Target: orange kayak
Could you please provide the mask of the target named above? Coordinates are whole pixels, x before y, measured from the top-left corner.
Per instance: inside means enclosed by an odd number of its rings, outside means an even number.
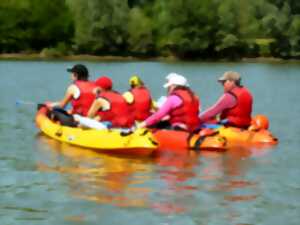
[[[227,139],[229,147],[230,146],[234,146],[239,145],[248,146],[271,145],[275,145],[278,143],[278,139],[268,130],[267,129],[253,130],[242,129],[233,127],[223,127],[223,126],[217,129],[217,130],[221,136],[225,137]]]
[[[269,131],[269,120],[266,115],[259,114],[252,117],[252,119],[251,124],[248,129],[244,129],[233,127],[227,127],[221,126],[216,129],[222,137],[223,136],[227,138],[229,146],[237,146],[235,145],[244,146],[255,146],[268,145],[268,146],[277,144],[278,143],[278,139]]]
[[[167,130],[161,129],[159,130],[153,130],[152,132],[158,144],[158,148],[160,151],[165,150],[181,151],[185,151],[188,149],[199,150],[222,151],[226,150],[227,144],[226,138],[224,138],[219,135],[212,134],[210,135],[191,134],[191,133],[185,131]]]
[[[258,115],[252,118],[251,126],[247,129],[243,129],[234,127],[227,127],[220,125],[213,125],[213,128],[204,128],[200,133],[196,134],[191,134],[187,132],[183,131],[165,130],[153,130],[154,136],[159,145],[159,149],[179,150],[182,149],[195,149],[218,150],[223,150],[226,148],[230,148],[238,146],[243,147],[259,147],[272,146],[277,144],[278,140],[269,130],[269,122],[267,117],[263,115]],[[206,134],[201,132],[209,130],[213,132]]]

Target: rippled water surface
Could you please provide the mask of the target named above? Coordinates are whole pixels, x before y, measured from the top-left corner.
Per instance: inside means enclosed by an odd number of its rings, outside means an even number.
[[[300,154],[299,104],[300,64],[224,63],[181,63],[139,62],[85,62],[93,79],[100,75],[108,75],[113,78],[115,90],[124,91],[128,89],[128,79],[132,73],[139,74],[152,91],[155,98],[166,95],[162,85],[165,81],[164,77],[170,72],[177,72],[186,75],[193,89],[201,96],[202,105],[205,109],[216,100],[223,90],[215,80],[226,70],[236,70],[242,74],[244,83],[253,93],[255,99],[254,114],[262,113],[269,117],[272,133],[279,138],[280,144],[270,149],[233,149],[225,153],[203,152],[187,152],[181,155],[169,154],[158,157],[124,157],[101,154],[59,143],[39,134],[34,123],[35,105],[15,105],[17,99],[35,102],[60,99],[64,94],[65,87],[70,83],[70,75],[65,72],[66,67],[77,62],[9,61],[0,61],[1,80],[0,85],[0,173],[0,220],[2,225],[37,224],[129,224],[153,224],[204,225],[235,224],[300,225],[300,172],[299,168]]]

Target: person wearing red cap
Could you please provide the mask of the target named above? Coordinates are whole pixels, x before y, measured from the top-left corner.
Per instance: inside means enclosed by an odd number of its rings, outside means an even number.
[[[123,96],[119,93],[113,90],[112,87],[113,86],[112,81],[109,77],[103,76],[95,81],[97,96],[92,105],[88,113],[88,117],[93,118],[99,121],[104,122],[111,122],[112,127],[117,127],[128,128],[132,127],[134,123],[134,119],[131,112],[130,113],[130,108]]]
[[[99,77],[99,78],[94,81],[96,82],[94,82],[97,87],[100,88],[107,90],[111,90],[113,85],[112,82],[111,78],[110,78],[106,76],[103,76]]]
[[[53,112],[53,116],[56,120],[60,121],[62,125],[72,126],[76,126],[77,124],[73,119],[72,114],[77,114],[83,116],[87,116],[88,111],[96,96],[93,91],[96,87],[95,83],[88,80],[89,75],[88,70],[83,64],[77,64],[70,68],[66,70],[71,73],[71,79],[73,82],[67,89],[66,93],[63,99],[57,102],[47,102],[46,104],[48,108]],[[67,113],[63,108],[70,102],[73,108]]]

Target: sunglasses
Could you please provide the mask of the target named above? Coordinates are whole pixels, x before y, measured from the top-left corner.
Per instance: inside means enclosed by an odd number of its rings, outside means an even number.
[[[227,80],[222,80],[218,82],[220,82],[220,84],[224,85]]]

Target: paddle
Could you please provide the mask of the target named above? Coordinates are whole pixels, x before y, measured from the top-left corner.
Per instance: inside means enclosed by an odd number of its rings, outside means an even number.
[[[29,101],[17,100],[16,102],[16,106],[25,105],[38,105],[38,103],[33,102]]]
[[[18,100],[16,102],[16,106],[26,105],[33,106],[37,106],[38,111],[41,107],[43,107],[47,105],[43,103],[38,103],[30,101]]]

